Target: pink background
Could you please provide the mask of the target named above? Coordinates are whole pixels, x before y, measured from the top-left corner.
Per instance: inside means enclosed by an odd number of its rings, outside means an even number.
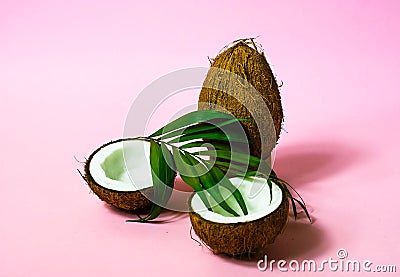
[[[246,276],[271,273],[258,271],[254,261],[240,261],[213,254],[190,239],[190,223],[186,214],[167,213],[162,217],[170,222],[163,224],[129,224],[124,221],[132,216],[108,207],[91,194],[75,169],[83,167],[74,158],[82,161],[96,148],[109,140],[121,137],[127,112],[136,95],[147,85],[162,75],[181,68],[209,65],[207,56],[214,57],[225,44],[235,39],[259,35],[258,41],[263,45],[277,76],[284,84],[281,91],[286,118],[285,129],[277,149],[276,171],[298,189],[309,205],[315,224],[309,225],[302,217],[298,222],[290,221],[285,232],[270,249],[270,258],[323,260],[335,256],[338,248],[346,248],[351,259],[368,259],[377,264],[397,264],[400,253],[398,205],[400,171],[398,162],[400,133],[399,124],[400,22],[398,1],[261,1],[249,3],[245,1],[181,1],[171,1],[167,3],[124,1],[4,1],[0,3],[0,89],[1,143],[0,276],[139,276],[140,272],[148,276]],[[196,96],[185,98],[184,106],[196,103]],[[176,111],[165,109],[165,117],[171,117]]]

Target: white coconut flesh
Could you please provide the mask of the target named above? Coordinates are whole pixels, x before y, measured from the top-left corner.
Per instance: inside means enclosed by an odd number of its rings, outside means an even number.
[[[135,191],[147,188],[153,185],[152,180],[150,162],[150,142],[139,140],[123,140],[108,145],[102,148],[93,156],[89,166],[89,171],[92,177],[98,185],[111,190],[128,192],[131,191]]]
[[[275,211],[281,205],[283,195],[281,190],[278,185],[272,182],[272,202],[270,196],[270,190],[266,178],[254,177],[249,177],[243,178],[235,177],[230,179],[233,185],[239,189],[243,197],[249,214],[244,215],[240,208],[240,206],[228,190],[221,190],[221,192],[226,199],[226,202],[241,216],[234,216],[222,209],[219,205],[215,206],[216,202],[208,195],[208,199],[213,211],[208,210],[198,194],[194,195],[191,200],[191,207],[194,212],[204,219],[218,223],[224,223],[228,224],[232,223],[249,222],[265,217]]]

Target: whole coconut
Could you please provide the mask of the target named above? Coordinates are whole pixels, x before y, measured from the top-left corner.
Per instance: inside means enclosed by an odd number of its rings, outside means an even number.
[[[283,114],[279,89],[272,71],[263,52],[259,51],[252,39],[237,40],[213,59],[199,96],[198,105],[198,110],[216,110],[233,114],[236,118],[244,118],[253,120],[243,122],[244,129],[249,139],[253,143],[250,146],[250,153],[255,156],[265,159],[269,157],[271,152],[275,146],[281,131],[281,125],[283,121]]]

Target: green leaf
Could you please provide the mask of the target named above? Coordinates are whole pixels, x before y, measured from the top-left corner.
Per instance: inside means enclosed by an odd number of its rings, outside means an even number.
[[[205,194],[204,189],[201,184],[199,179],[196,175],[196,173],[192,166],[196,166],[196,164],[192,164],[188,158],[179,150],[177,148],[173,148],[173,153],[175,162],[177,169],[183,181],[192,187],[199,195],[199,196],[207,208],[208,210],[212,211],[211,206]]]
[[[242,128],[240,124],[240,121],[249,121],[245,119],[239,119],[235,118],[231,119],[227,119],[223,118],[222,122],[216,123],[218,122],[212,122],[212,120],[208,120],[208,122],[203,122],[201,123],[180,128],[180,129],[164,134],[163,134],[158,138],[163,140],[183,135],[187,135],[196,133],[200,133],[208,131],[216,131],[221,129],[222,127],[236,123],[239,126],[236,128]]]
[[[215,149],[230,151],[230,146],[229,142],[213,141],[207,141],[197,140],[199,141],[195,141],[184,144],[178,147],[181,149],[193,148],[198,147],[206,147],[203,145],[207,144],[211,144]]]
[[[170,143],[177,143],[194,140],[199,139],[207,139],[219,141],[237,142],[249,144],[249,142],[247,138],[244,134],[237,134],[233,132],[228,132],[224,133],[223,131],[219,130],[211,130],[213,131],[208,131],[196,133],[185,135],[179,136],[167,142]]]
[[[272,173],[270,177],[273,181],[281,187],[287,194],[292,204],[292,207],[295,219],[297,219],[297,215],[298,215],[296,206],[296,202],[298,203],[305,212],[311,224],[312,220],[307,209],[304,201],[301,197],[299,193],[290,185],[285,181],[281,179],[276,176],[275,172]],[[288,186],[300,197],[301,201],[293,197],[289,189],[288,190]]]
[[[163,209],[163,208],[155,204],[153,204],[150,210],[148,215],[145,217],[140,216],[142,215],[136,214],[138,217],[138,219],[128,220],[125,221],[128,222],[132,222],[145,223],[158,217],[161,213]]]
[[[226,211],[231,214],[235,216],[239,216],[239,214],[230,207],[223,198],[223,197],[219,190],[216,186],[218,182],[210,172],[208,172],[209,170],[205,165],[201,163],[189,153],[185,152],[186,157],[187,157],[191,164],[196,165],[197,165],[201,168],[200,170],[196,170],[196,172],[203,187],[207,190],[211,197],[213,197],[216,202]]]
[[[295,198],[291,198],[299,204],[306,214],[306,215],[310,222],[312,222],[312,220],[305,205],[305,204],[302,203],[302,202]]]
[[[305,202],[299,193],[287,182],[286,181],[279,178],[277,176],[274,171],[271,172],[271,177],[269,177],[273,180],[277,181],[282,184],[286,187],[290,187],[296,194],[300,199],[305,206]],[[287,190],[289,191],[288,188]]]
[[[229,168],[229,170],[234,172],[237,173],[244,173],[249,171],[248,167],[242,165],[238,165],[233,163],[217,160],[215,160],[215,165],[220,166],[218,167],[226,169],[226,172]]]
[[[201,111],[196,111],[186,114],[175,120],[169,123],[152,134],[151,133],[150,137],[156,137],[187,126],[201,122],[204,122],[209,120],[218,119],[230,119],[234,118],[232,115],[216,111],[210,110],[203,110]]]
[[[297,218],[297,210],[296,205],[294,201],[294,199],[290,193],[289,196],[289,197],[291,201],[292,205],[292,207],[294,215],[295,221]]]
[[[152,176],[154,195],[154,202],[152,207],[149,213],[146,217],[142,217],[138,214],[139,219],[131,221],[129,222],[145,222],[149,220],[155,219],[162,212],[162,207],[166,205],[170,198],[174,184],[174,180],[176,175],[175,168],[174,160],[172,155],[164,143],[159,144],[153,140],[150,140],[150,164],[152,172]]]
[[[233,177],[245,177],[256,176],[260,175],[264,177],[264,175],[259,172],[255,170],[252,170],[240,165],[238,165],[231,163],[218,160],[213,161],[217,167],[220,168],[223,173]]]
[[[238,203],[244,215],[248,214],[247,208],[244,200],[240,192],[231,182],[225,175],[218,167],[212,166],[209,165],[210,171],[216,181],[222,186],[229,190],[232,194],[232,195]]]
[[[159,205],[153,204],[150,213],[146,217],[127,221],[144,222],[156,218],[161,212],[171,196],[177,169],[181,176],[183,181],[190,185],[200,196],[205,205],[210,209],[210,205],[208,195],[214,199],[222,209],[235,216],[240,216],[237,212],[229,206],[223,197],[220,189],[224,188],[230,191],[245,215],[247,213],[247,208],[243,198],[239,191],[226,176],[228,172],[241,177],[261,175],[266,178],[272,195],[272,180],[282,189],[286,192],[292,203],[295,218],[297,217],[296,202],[302,207],[311,222],[311,218],[303,200],[296,190],[283,180],[279,179],[268,163],[260,158],[252,156],[244,151],[250,143],[244,133],[235,131],[232,127],[235,123],[239,124],[247,119],[238,119],[229,114],[211,110],[209,111],[196,111],[185,115],[167,124],[145,139],[150,140],[150,161],[154,186],[154,197]],[[300,200],[293,197],[288,188],[289,187],[299,196]],[[194,148],[208,149],[194,152]],[[170,146],[173,151],[173,156],[166,146]],[[203,156],[210,157],[210,160],[205,160]],[[177,147],[174,143],[183,143]]]
[[[272,189],[272,181],[269,179],[267,179],[267,183],[269,187],[270,193],[270,205],[272,202],[273,195],[272,191],[273,187]]]
[[[203,150],[205,151],[201,151],[193,152],[194,155],[204,156],[208,156],[213,157],[225,159],[229,161],[233,162],[254,168],[258,168],[260,172],[265,174],[271,170],[269,165],[263,160],[257,157],[253,156],[249,154],[234,152],[222,150]]]
[[[172,192],[173,184],[174,179],[176,174],[175,171],[174,159],[171,153],[167,148],[164,143],[159,144],[151,139],[150,150],[150,163],[152,171],[152,175],[155,198],[158,203],[162,202],[162,205],[166,205],[169,199]],[[170,168],[171,165],[174,168]]]

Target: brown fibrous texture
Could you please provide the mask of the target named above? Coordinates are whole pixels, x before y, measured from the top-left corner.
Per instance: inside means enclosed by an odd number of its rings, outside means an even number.
[[[230,224],[212,222],[203,218],[198,214],[194,212],[190,212],[190,219],[194,230],[197,236],[209,247],[215,252],[227,254],[232,256],[249,255],[263,251],[271,244],[274,242],[276,237],[283,232],[285,226],[288,218],[289,206],[287,198],[284,198],[280,206],[272,213],[264,217],[254,221],[239,223],[228,223]]]
[[[94,155],[104,147],[110,145],[110,144],[119,142],[123,140],[129,140],[127,139],[119,139],[121,140],[112,141],[102,146],[92,153],[85,163],[84,172],[83,178],[84,178],[93,193],[97,195],[101,200],[117,208],[131,212],[136,211],[146,211],[151,207],[152,203],[150,200],[153,193],[153,188],[151,187],[138,191],[124,192],[126,191],[117,191],[113,190],[103,187],[94,180],[90,173],[90,163]]]
[[[283,120],[283,114],[279,89],[272,71],[263,53],[248,45],[254,45],[253,39],[249,40],[239,40],[219,54],[212,60],[211,67],[207,75],[200,93],[198,107],[199,110],[217,110],[223,112],[229,112],[238,118],[244,118],[263,123],[258,125],[253,122],[243,122],[244,129],[249,139],[253,143],[250,147],[250,153],[258,157],[267,158],[275,146],[280,134]],[[260,97],[256,98],[252,97],[250,91],[257,91],[266,105],[270,115],[264,110],[265,104],[260,105]],[[230,72],[235,74],[223,74],[224,71]],[[261,133],[263,137],[263,141],[261,141]]]

